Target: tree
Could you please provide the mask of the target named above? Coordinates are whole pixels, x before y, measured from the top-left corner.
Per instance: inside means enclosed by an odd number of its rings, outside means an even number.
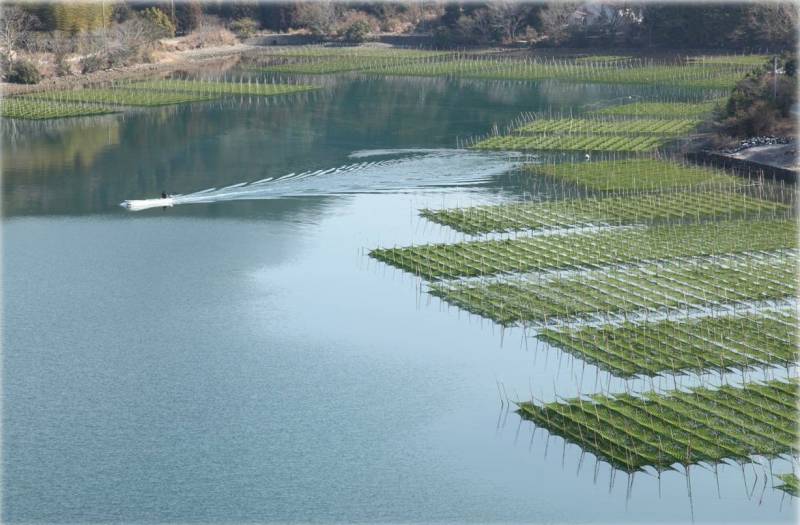
[[[307,2],[298,4],[294,22],[299,26],[308,28],[311,33],[315,35],[325,35],[330,34],[335,25],[337,18],[336,6],[330,2]]]
[[[199,1],[195,0],[180,2],[175,5],[175,18],[176,32],[179,34],[187,34],[194,30],[199,26],[203,13],[202,7]]]
[[[45,3],[30,8],[42,22],[42,29],[48,31],[58,30],[73,34],[92,30],[108,26],[112,18],[114,7],[110,1],[97,2],[75,1],[68,2],[62,1],[61,2]]]
[[[355,21],[347,27],[343,35],[345,40],[350,43],[361,43],[366,41],[372,29],[370,25],[366,20],[361,19]]]
[[[798,20],[796,4],[775,2],[763,3],[714,5],[710,4],[690,5],[673,4],[667,5],[649,4],[644,7],[642,27],[650,44],[656,46],[683,47],[723,47],[728,48],[767,47],[771,49],[790,49],[796,45],[796,31]]]
[[[795,122],[791,115],[791,108],[797,103],[797,80],[795,76],[788,74],[787,70],[791,70],[794,57],[788,53],[778,59],[779,70],[776,75],[773,71],[772,58],[768,63],[749,74],[737,84],[717,120],[718,129],[728,135],[735,137],[749,137],[768,134],[777,135],[796,133]]]
[[[258,22],[250,17],[245,17],[234,20],[229,26],[229,29],[241,38],[248,38],[254,34],[258,28]]]
[[[796,4],[788,3],[773,3],[766,2],[743,6],[740,22],[730,34],[730,43],[746,47],[764,47],[772,49],[795,49],[797,44],[798,9]]]
[[[259,6],[258,19],[262,27],[268,29],[278,31],[284,31],[290,28],[294,24],[295,8],[294,4],[284,3],[261,3]]]
[[[547,36],[550,44],[558,45],[568,40],[570,36],[570,22],[573,14],[577,8],[577,4],[558,3],[556,4],[548,4],[539,14],[542,30]]]
[[[154,25],[160,29],[162,33],[162,36],[173,37],[175,34],[176,29],[169,16],[162,10],[156,7],[151,7],[146,9],[142,12],[142,16],[148,20]]]
[[[9,6],[2,9],[0,16],[0,53],[2,53],[2,58],[8,63],[12,62],[17,50],[26,44],[31,37],[31,33],[38,26],[38,19],[33,15],[17,6]]]
[[[492,26],[499,32],[503,41],[508,42],[515,40],[519,32],[526,26],[531,10],[535,8],[525,3],[502,0],[494,2],[488,3],[488,14],[490,18]]]

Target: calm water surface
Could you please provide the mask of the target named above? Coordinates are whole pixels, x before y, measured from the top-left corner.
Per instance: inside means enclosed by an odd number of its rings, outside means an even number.
[[[504,125],[521,112],[573,106],[625,95],[609,87],[406,79],[336,78],[318,93],[268,100],[241,99],[42,124],[3,124],[3,520],[8,522],[429,521],[609,522],[792,522],[795,505],[775,490],[764,467],[693,468],[691,503],[684,475],[669,472],[660,478],[638,473],[629,498],[623,473],[609,486],[610,469],[555,439],[501,407],[497,383],[512,398],[568,396],[591,390],[597,372],[513,331],[507,333],[420,294],[421,282],[366,257],[369,248],[462,238],[418,218],[418,208],[515,199],[520,179],[498,175],[514,160],[459,158],[430,167],[417,161],[433,153],[385,151],[382,155],[353,158],[352,152],[377,149],[454,148],[456,139]],[[348,192],[334,175],[319,178],[319,191],[300,196],[188,205],[130,213],[116,205],[124,199],[153,197],[162,191],[184,193],[309,170],[322,170],[374,159],[400,159],[385,170],[363,172],[394,183],[394,191],[370,192],[370,181],[350,173],[358,188]],[[422,189],[407,174],[424,168],[460,182]],[[464,161],[483,175],[463,181]]]

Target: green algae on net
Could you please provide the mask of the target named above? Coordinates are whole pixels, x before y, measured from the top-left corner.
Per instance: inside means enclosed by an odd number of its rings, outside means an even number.
[[[722,386],[715,389],[700,387],[684,392],[605,395],[595,395],[548,403],[524,402],[519,404],[519,416],[580,447],[620,470],[634,472],[650,468],[661,471],[702,463],[716,464],[726,460],[748,462],[755,456],[772,458],[797,452],[797,380],[773,380],[762,383],[749,383],[742,387]]]
[[[604,230],[571,234],[559,234],[508,239],[471,241],[452,244],[434,244],[397,248],[375,249],[369,253],[373,258],[427,279],[448,279],[560,269],[598,268],[605,265],[680,257],[793,248],[797,246],[797,226],[794,220],[776,219],[758,221],[736,220],[697,224],[674,224]]]
[[[678,258],[623,267],[604,268],[563,276],[546,276],[539,278],[520,276],[482,281],[455,280],[432,283],[427,292],[456,307],[504,326],[527,325],[541,326],[556,321],[579,321],[596,318],[604,321],[628,314],[652,313],[687,310],[691,308],[710,308],[765,301],[788,301],[797,296],[798,288],[794,278],[797,250],[788,250],[770,253],[750,253],[709,257]]]
[[[162,92],[178,92],[197,93],[207,95],[241,95],[270,96],[297,93],[319,89],[317,86],[302,84],[270,83],[256,80],[224,81],[200,80],[165,79],[159,80],[137,82],[123,85],[126,89]]]
[[[549,164],[530,164],[525,168],[530,172],[565,181],[597,191],[642,191],[694,186],[709,185],[716,186],[742,184],[742,179],[728,174],[720,169],[654,158],[638,158],[636,159],[610,160],[591,162],[576,162]]]
[[[438,210],[422,209],[420,215],[433,222],[450,227],[461,232],[474,235],[495,232],[508,232],[554,228],[566,228],[584,225],[619,225],[672,220],[679,220],[756,215],[766,218],[788,214],[789,206],[781,203],[749,196],[742,192],[700,189],[700,191],[679,191],[621,196],[607,196],[537,202],[515,203]]]
[[[39,120],[98,115],[113,113],[120,110],[100,105],[71,102],[65,102],[29,99],[20,97],[6,97],[0,100],[0,115],[4,118],[34,120]]]
[[[100,87],[64,90],[46,90],[19,96],[4,98],[0,104],[0,115],[6,118],[29,119],[46,119],[104,114],[116,112],[121,110],[110,106],[152,107],[213,100],[228,95],[276,96],[315,90],[317,86],[298,84],[272,83],[247,80],[227,81],[163,79],[145,81],[112,83],[106,87]]]
[[[678,374],[688,372],[700,373],[711,370],[723,372],[780,365],[787,367],[792,366],[799,357],[795,335],[795,317],[789,309],[738,315],[729,315],[638,323],[626,322],[621,325],[563,327],[543,329],[537,334],[538,338],[558,348],[618,377],[629,378],[639,375],[654,376],[664,373]]]

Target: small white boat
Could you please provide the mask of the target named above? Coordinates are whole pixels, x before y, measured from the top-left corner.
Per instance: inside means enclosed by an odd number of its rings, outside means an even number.
[[[136,211],[158,207],[172,207],[175,203],[174,198],[170,196],[171,197],[139,200],[125,200],[119,205],[132,211]]]

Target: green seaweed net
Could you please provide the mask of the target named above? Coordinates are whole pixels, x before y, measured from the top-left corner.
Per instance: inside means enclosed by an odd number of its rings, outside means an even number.
[[[518,412],[522,417],[578,446],[623,471],[634,472],[648,467],[661,471],[701,463],[715,464],[726,460],[745,462],[756,456],[772,458],[797,452],[797,380],[773,380],[763,384],[751,383],[743,387],[695,388],[685,392],[673,391],[667,394],[647,393],[640,395],[622,394],[609,396],[597,395],[550,403],[523,402],[519,404]]]

